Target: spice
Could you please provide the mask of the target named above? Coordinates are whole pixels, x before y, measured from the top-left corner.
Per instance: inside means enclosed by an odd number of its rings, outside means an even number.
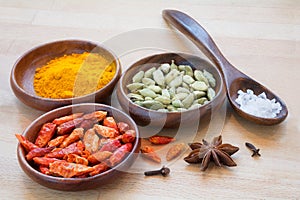
[[[183,143],[179,143],[177,144],[176,144],[170,147],[168,151],[167,152],[166,156],[166,160],[169,161],[174,159],[180,155],[180,153],[182,153],[185,148],[185,144]]]
[[[258,149],[252,144],[247,142],[245,143],[246,147],[247,147],[253,152],[252,157],[257,156],[261,156],[261,154],[259,152],[260,149]]]
[[[70,121],[80,117],[84,114],[82,113],[75,113],[73,114],[59,118],[55,119],[53,122],[54,124],[59,125],[60,125],[68,121]]]
[[[203,138],[202,143],[197,142],[195,145],[191,143],[191,146],[193,149],[191,153],[186,157],[184,159],[186,162],[191,163],[201,163],[201,170],[204,171],[208,168],[210,161],[214,161],[214,162],[217,166],[221,166],[222,164],[228,166],[236,166],[236,164],[232,159],[230,156],[237,152],[240,148],[230,145],[232,144],[222,144],[222,137],[221,135],[219,136],[214,138],[211,143],[209,143],[205,140]]]
[[[152,171],[148,171],[144,172],[145,177],[146,176],[161,175],[165,177],[166,176],[170,173],[170,169],[167,167],[163,166],[161,169]]]
[[[110,82],[114,75],[116,71],[116,67],[115,63],[108,60],[104,57],[98,54],[85,52],[81,54],[76,54],[66,55],[54,59],[49,62],[45,65],[41,67],[36,69],[34,80],[34,89],[37,95],[47,98],[68,98],[82,96],[93,92],[103,87]]]
[[[159,155],[155,152],[153,148],[149,146],[142,146],[140,149],[141,153],[143,154],[140,154],[144,157],[157,163],[161,163],[161,159]]]
[[[65,116],[55,119],[51,122],[45,123],[38,132],[38,136],[33,143],[20,134],[15,135],[26,152],[25,156],[27,160],[33,162],[36,169],[47,175],[63,177],[67,178],[88,177],[101,173],[115,166],[123,160],[133,148],[133,144],[136,138],[136,134],[134,130],[130,129],[129,125],[124,122],[118,122],[125,127],[129,127],[127,131],[122,133],[115,129],[104,125],[105,124],[111,125],[116,123],[114,117],[108,116],[106,111],[94,111],[96,112],[86,114],[82,113]],[[97,135],[93,127],[87,130],[79,127],[85,120],[89,120],[103,128],[100,130],[106,133],[102,135]],[[60,125],[66,128],[58,134]],[[107,133],[112,130],[113,130],[112,135]],[[120,136],[125,135],[126,140]],[[74,126],[74,121],[76,121],[76,126]],[[59,126],[52,122],[60,124]],[[118,133],[114,134],[116,130]],[[78,119],[83,119],[79,121]]]
[[[281,104],[274,99],[270,100],[267,98],[265,93],[264,92],[256,96],[252,90],[248,89],[247,89],[246,93],[241,90],[238,91],[238,96],[236,100],[235,100],[237,104],[239,104],[241,109],[245,112],[258,117],[268,118],[272,118],[276,117],[277,113],[278,115],[282,109],[282,108]]]
[[[47,144],[53,136],[55,134],[56,128],[56,124],[52,123],[47,123],[43,125],[39,132],[37,137],[35,141],[35,144],[40,147],[43,147],[47,145]]]
[[[167,144],[171,142],[177,140],[174,138],[169,136],[165,136],[155,135],[148,138],[148,140],[153,144],[159,145],[163,144]]]
[[[81,139],[84,135],[84,129],[82,128],[77,128],[73,130],[62,142],[59,147],[62,148],[64,148],[75,142],[76,142]]]
[[[140,71],[132,77],[132,82],[126,86],[130,92],[127,96],[133,103],[146,108],[163,112],[179,112],[199,107],[212,100],[215,96],[215,90],[213,89],[216,85],[216,82],[212,74],[205,70],[193,70],[191,66],[187,65],[176,65],[173,60],[171,64],[167,63],[162,64],[157,68],[153,67],[145,71]]]
[[[80,118],[76,118],[72,120],[68,121],[67,121],[63,123],[57,127],[57,135],[62,135],[67,134],[71,132],[72,132],[72,130],[80,125],[84,120],[81,116]]]

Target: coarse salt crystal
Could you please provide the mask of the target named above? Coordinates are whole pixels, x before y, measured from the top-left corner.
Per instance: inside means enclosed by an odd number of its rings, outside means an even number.
[[[238,96],[236,100],[235,100],[238,105],[239,103],[241,110],[242,110],[247,113],[258,117],[269,118],[274,118],[282,109],[282,108],[281,104],[274,99],[270,100],[269,100],[264,92],[256,96],[252,90],[248,89],[247,89],[246,93],[241,90],[238,91]]]

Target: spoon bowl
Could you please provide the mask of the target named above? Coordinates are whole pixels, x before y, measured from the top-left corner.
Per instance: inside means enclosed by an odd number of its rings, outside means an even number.
[[[281,122],[286,118],[287,114],[287,109],[285,103],[277,96],[271,91],[270,90],[259,83],[250,78],[248,78],[242,77],[244,78],[239,78],[234,80],[230,86],[227,93],[232,98],[228,98],[230,103],[235,111],[242,117],[258,124],[267,125],[273,125],[277,124]],[[273,99],[275,98],[277,102],[280,102],[282,109],[280,113],[275,116],[277,117],[271,118],[264,118],[255,116],[241,110],[239,106],[235,101],[238,95],[238,91],[240,90],[245,91],[250,88],[254,91],[255,95],[258,95],[264,92],[265,92],[266,95],[268,99]]]
[[[250,121],[263,125],[274,125],[279,123],[286,119],[288,114],[288,110],[286,104],[275,94],[264,86],[248,76],[243,73],[236,68],[226,59],[217,46],[210,35],[208,33],[201,25],[192,18],[184,13],[176,10],[163,10],[163,18],[175,27],[190,39],[211,61],[215,63],[218,68],[222,73],[225,82],[228,100],[235,111],[242,117]],[[259,95],[264,91],[268,99],[274,99],[281,104],[282,110],[273,118],[268,118],[258,117],[243,111],[235,101],[237,97],[238,93],[236,93],[240,90],[246,91],[247,88],[253,90],[255,95]]]

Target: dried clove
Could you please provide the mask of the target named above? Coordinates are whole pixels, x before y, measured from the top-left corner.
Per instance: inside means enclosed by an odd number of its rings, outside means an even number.
[[[161,169],[152,171],[148,171],[144,172],[144,175],[147,176],[159,175],[160,174],[165,177],[166,176],[170,173],[170,169],[167,167],[163,166]]]
[[[252,157],[257,156],[261,156],[261,154],[259,152],[260,149],[258,149],[252,144],[247,142],[245,143],[246,147],[247,147],[254,153],[251,155]]]

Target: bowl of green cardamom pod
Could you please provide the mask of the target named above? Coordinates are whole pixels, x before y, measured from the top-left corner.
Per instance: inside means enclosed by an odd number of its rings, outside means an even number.
[[[217,68],[206,60],[198,56],[182,53],[162,53],[143,58],[130,66],[122,75],[118,83],[116,92],[118,100],[121,106],[136,122],[139,126],[159,126],[165,128],[177,128],[181,126],[188,126],[193,122],[199,122],[202,117],[212,116],[213,112],[217,112],[223,103],[225,99],[226,94],[221,74]]]
[[[11,88],[18,99],[26,105],[39,110],[48,111],[60,107],[73,104],[89,102],[104,103],[109,103],[110,97],[117,82],[121,75],[121,65],[116,55],[109,49],[95,42],[82,40],[70,39],[72,40],[65,40],[55,41],[39,45],[27,51],[17,60],[12,69],[10,79]]]

